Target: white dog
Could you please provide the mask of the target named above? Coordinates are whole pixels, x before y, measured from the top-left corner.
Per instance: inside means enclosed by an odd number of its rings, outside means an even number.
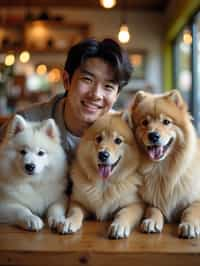
[[[60,138],[58,129],[53,119],[49,119],[42,122],[28,122],[21,115],[16,115],[9,124],[5,138],[1,144],[0,149],[0,223],[7,223],[19,226],[27,230],[38,231],[45,225],[40,217],[46,214],[49,226],[53,229],[58,230],[58,226],[65,219],[65,215],[67,204],[67,200],[65,193],[67,180],[66,175],[67,167],[65,155],[60,143]]]

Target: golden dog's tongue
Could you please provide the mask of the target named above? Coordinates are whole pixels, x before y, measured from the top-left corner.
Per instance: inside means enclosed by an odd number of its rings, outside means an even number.
[[[151,159],[154,160],[158,160],[162,157],[164,152],[164,148],[161,146],[155,146],[151,147],[148,151],[148,153]]]
[[[111,165],[99,165],[99,172],[100,176],[106,179],[110,175],[112,170]]]

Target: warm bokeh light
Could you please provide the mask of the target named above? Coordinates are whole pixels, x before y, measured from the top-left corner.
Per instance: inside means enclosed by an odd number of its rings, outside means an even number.
[[[6,54],[5,60],[6,61],[4,61],[6,66],[10,66],[14,64],[15,62],[15,55],[13,54],[8,54],[7,56]]]
[[[61,73],[59,69],[57,68],[53,68],[48,74],[48,78],[50,82],[54,83],[55,82],[59,82],[61,79]]]
[[[20,62],[25,63],[27,63],[30,59],[30,53],[28,51],[24,51],[20,53],[19,58]]]
[[[26,27],[26,29],[25,33],[27,45],[33,46],[34,48],[41,49],[41,50],[45,49],[47,41],[48,41],[49,37],[51,34],[51,27],[48,27],[44,22],[40,21],[36,21],[32,22],[30,27]]]
[[[101,7],[102,6],[105,8],[109,8],[107,9],[112,8],[116,5],[116,0],[100,0]]]
[[[126,24],[122,24],[120,27],[120,30],[118,34],[118,38],[121,43],[128,43],[130,39],[130,35],[129,33],[128,26]]]
[[[41,64],[39,65],[38,65],[36,69],[36,73],[39,75],[45,75],[47,72],[47,66],[45,64]]]
[[[192,41],[192,36],[190,31],[189,30],[185,30],[183,34],[183,42],[188,45],[191,45]]]
[[[142,56],[138,54],[135,54],[131,56],[131,62],[132,62],[134,66],[140,66],[142,63]]]

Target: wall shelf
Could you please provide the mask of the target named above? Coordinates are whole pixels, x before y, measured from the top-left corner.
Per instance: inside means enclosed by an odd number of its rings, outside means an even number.
[[[20,23],[16,23],[0,24],[0,52],[7,52],[12,51],[17,52],[25,49],[34,52],[66,52],[69,48],[69,47],[83,39],[89,36],[89,25],[85,23],[72,22],[54,21],[44,21],[38,20],[36,21]]]

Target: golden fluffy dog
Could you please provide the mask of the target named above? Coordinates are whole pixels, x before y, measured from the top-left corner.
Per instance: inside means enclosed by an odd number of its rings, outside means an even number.
[[[73,189],[70,207],[67,219],[62,229],[62,233],[73,233],[80,229],[84,218],[91,214],[95,215],[98,220],[105,220],[115,217],[109,228],[108,235],[111,238],[124,238],[128,237],[133,227],[140,222],[143,215],[144,207],[137,194],[138,187],[141,181],[139,176],[135,173],[139,162],[137,147],[131,130],[123,119],[121,114],[109,114],[104,116],[94,123],[85,133],[78,148],[77,157],[73,164],[71,172],[71,176],[73,183]]]
[[[178,91],[175,90],[168,93],[160,95],[155,95],[142,92],[138,92],[135,96],[131,110],[131,114],[134,130],[138,144],[139,144],[142,157],[142,164],[139,172],[144,176],[144,184],[140,192],[143,200],[150,205],[147,209],[144,221],[142,223],[142,230],[145,232],[162,232],[164,221],[171,222],[180,221],[179,228],[179,236],[187,238],[194,238],[200,235],[200,150],[199,141],[196,135],[195,130],[191,122],[191,118],[187,110],[186,104]]]

